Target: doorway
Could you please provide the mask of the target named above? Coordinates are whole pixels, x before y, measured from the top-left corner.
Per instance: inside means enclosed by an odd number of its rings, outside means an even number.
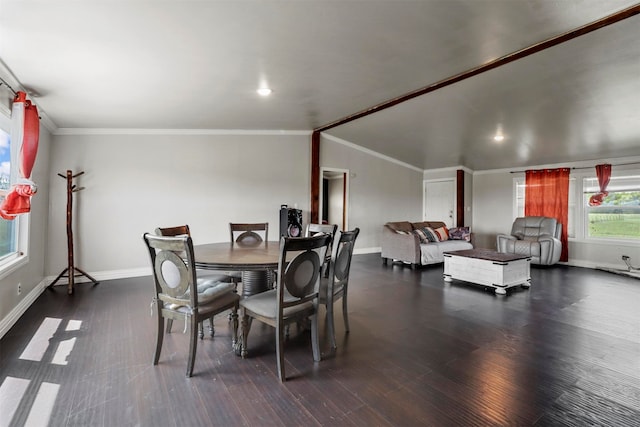
[[[348,230],[348,200],[349,178],[349,170],[321,167],[320,198],[319,204],[320,214],[320,221],[324,224],[337,224],[340,231]]]
[[[456,222],[456,184],[454,179],[442,179],[438,180],[424,181],[424,220],[429,221],[441,221],[445,222],[448,228],[452,228]]]

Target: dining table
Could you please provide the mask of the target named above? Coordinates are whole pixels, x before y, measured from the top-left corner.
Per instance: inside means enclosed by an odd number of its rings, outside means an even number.
[[[280,241],[267,241],[256,244],[243,244],[236,242],[225,242],[194,245],[194,259],[196,269],[224,271],[239,271],[242,275],[242,298],[271,289],[273,282],[273,272],[277,270],[280,253]]]

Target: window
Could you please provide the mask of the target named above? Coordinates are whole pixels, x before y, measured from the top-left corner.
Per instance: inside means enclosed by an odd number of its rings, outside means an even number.
[[[4,200],[7,194],[11,184],[11,160],[10,137],[8,133],[0,128],[0,201]],[[12,253],[16,252],[17,244],[16,222],[7,220],[0,218],[0,261]]]
[[[28,241],[29,220],[30,214],[20,215],[13,220],[6,220],[0,217],[0,279],[28,261],[27,251]],[[0,201],[4,199],[13,181],[16,171],[12,164],[16,161],[12,159],[11,142],[9,131],[10,127],[10,119],[0,111]]]
[[[607,189],[608,193],[600,206],[589,206],[589,198],[594,194],[599,192],[599,185],[596,177],[587,177],[583,179],[583,201],[585,221],[585,237],[591,238],[606,239],[640,240],[640,176],[620,176],[611,178]]]

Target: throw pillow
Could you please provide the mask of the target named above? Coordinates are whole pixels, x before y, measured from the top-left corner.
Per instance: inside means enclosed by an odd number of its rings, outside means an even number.
[[[452,240],[463,240],[470,241],[471,239],[470,232],[470,228],[468,227],[457,227],[449,230],[449,238]]]
[[[425,227],[421,229],[424,233],[428,242],[438,242],[439,240],[438,236],[434,230],[430,227]]]
[[[449,234],[447,229],[445,226],[437,228],[434,230],[438,237],[439,242],[440,241],[444,241],[449,240]]]
[[[423,244],[429,243],[428,237],[423,229],[416,229],[412,231],[414,232],[413,233],[418,236],[420,243]]]
[[[407,235],[411,233],[409,232],[400,230],[396,230],[396,233],[398,234]]]

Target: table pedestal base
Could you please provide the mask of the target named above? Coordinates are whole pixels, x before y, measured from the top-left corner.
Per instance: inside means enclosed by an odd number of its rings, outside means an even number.
[[[271,282],[270,279],[271,271],[261,271],[242,271],[242,297],[246,297],[269,290]]]

